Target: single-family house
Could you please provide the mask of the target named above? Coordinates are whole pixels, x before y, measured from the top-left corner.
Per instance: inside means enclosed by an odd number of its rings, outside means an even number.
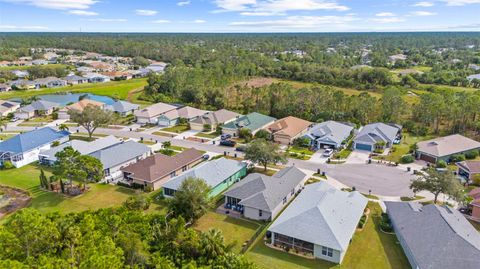
[[[480,80],[480,74],[475,74],[467,76],[467,80],[471,81],[470,82],[474,80]]]
[[[42,87],[50,88],[61,87],[67,86],[67,81],[65,80],[54,77],[48,77],[44,78],[36,79],[35,82]]]
[[[424,205],[414,202],[385,202],[388,214],[397,237],[412,268],[425,269],[441,268],[444,269],[471,269],[478,268],[478,259],[475,257],[480,257],[480,234],[467,220],[459,211],[447,206],[441,206],[432,204]]]
[[[188,178],[198,178],[204,180],[207,185],[211,188],[209,195],[211,197],[215,197],[246,176],[247,172],[247,167],[246,163],[234,160],[223,158],[218,159],[203,163],[168,181],[163,186],[163,194],[167,197],[173,197],[184,181]]]
[[[47,115],[49,115],[53,113],[55,109],[59,108],[59,104],[52,102],[41,100],[37,100],[39,101],[35,101],[28,105],[19,108],[14,114],[15,117],[21,119],[29,119],[33,117]]]
[[[140,78],[147,77],[152,71],[148,69],[142,68],[141,69],[135,70],[130,70],[131,75],[132,73],[133,78]]]
[[[109,77],[111,81],[112,80],[128,80],[133,78],[133,76],[131,73],[127,72],[116,71],[113,71],[109,72],[103,72],[102,74]]]
[[[153,62],[148,66],[144,69],[150,70],[151,72],[160,73],[164,72],[165,68],[166,68],[167,64],[163,62]]]
[[[126,116],[132,114],[139,109],[140,106],[136,104],[121,100],[116,100],[113,104],[105,106],[105,110],[111,111],[120,115],[121,116]]]
[[[216,130],[217,126],[222,125],[231,121],[242,115],[235,112],[224,109],[219,110],[214,112],[208,112],[201,116],[194,119],[190,122],[190,126],[192,130],[203,131],[212,131]],[[210,127],[209,129],[205,129],[206,126]]]
[[[0,100],[0,117],[6,117],[9,115],[7,114],[14,113],[19,107],[20,109],[20,103],[14,102],[12,101]]]
[[[171,104],[161,103],[157,103],[153,105],[152,105],[140,110],[135,111],[134,113],[137,123],[142,124],[158,124],[159,119],[160,115],[170,111],[178,109],[177,108],[177,106],[169,105]]]
[[[392,55],[388,57],[390,63],[394,64],[398,61],[405,61],[407,58],[407,56],[403,54],[394,54],[396,55]]]
[[[88,78],[82,76],[74,75],[70,75],[63,78],[67,83],[69,85],[74,85],[88,83]]]
[[[480,222],[480,187],[477,187],[469,192],[468,195],[468,196],[472,198],[472,200],[468,206],[468,207],[471,211],[469,218],[470,219],[477,222]]]
[[[173,156],[169,156],[157,153],[143,160],[125,167],[121,168],[123,174],[123,178],[129,183],[153,190],[158,190],[169,180],[181,174],[202,161],[203,161],[203,152],[192,148],[184,151]]]
[[[476,150],[480,149],[480,142],[471,139],[466,137],[459,134],[456,134],[447,136],[419,142],[417,144],[417,149],[415,153],[417,158],[431,163],[435,163],[440,160],[444,161],[449,162],[452,156],[458,154],[463,154],[467,152],[472,150]]]
[[[137,162],[148,157],[151,153],[151,149],[147,146],[141,143],[138,143],[132,140],[124,142],[90,153],[89,155],[94,157],[98,159],[103,165],[104,175],[107,180],[120,178],[122,175],[121,168]]]
[[[255,112],[239,117],[234,120],[227,123],[222,126],[222,131],[224,134],[228,134],[234,137],[238,137],[239,133],[239,130],[245,128],[251,131],[252,134],[255,134],[258,130],[263,129],[275,121],[276,119],[272,117],[268,116]]]
[[[87,73],[83,75],[85,76],[83,77],[87,78],[90,83],[103,83],[111,81],[109,80],[111,79],[107,76],[97,73]]]
[[[365,126],[361,129],[354,139],[353,144],[354,149],[360,150],[373,151],[379,149],[390,148],[393,144],[394,140],[397,139],[402,129],[399,126],[382,123],[373,123]]]
[[[466,182],[468,182],[473,179],[473,178],[476,174],[480,174],[480,161],[467,160],[465,161],[458,162],[456,163],[457,169],[457,173],[459,176],[464,178]]]
[[[476,64],[470,64],[469,63],[468,68],[473,70],[478,71],[480,70],[480,66]]]
[[[349,192],[339,190],[324,181],[307,185],[297,197],[280,215],[268,229],[271,237],[271,244],[275,247],[285,247],[296,250],[300,253],[317,258],[340,264],[345,256],[349,245],[368,202],[367,198],[357,191]]]
[[[49,62],[45,60],[39,59],[35,60],[33,60],[32,63],[34,65],[47,65]]]
[[[74,110],[80,112],[81,112],[88,106],[98,107],[102,109],[106,108],[105,107],[105,103],[89,99],[82,99],[82,100],[64,107],[58,111],[58,118],[61,119],[70,119],[69,111]]]
[[[348,139],[352,134],[355,128],[351,124],[334,121],[327,121],[320,123],[316,124],[309,128],[307,132],[304,136],[310,140],[310,144],[313,149],[317,150],[323,148],[332,148],[336,149],[342,147],[342,145],[346,143]]]
[[[292,144],[295,139],[302,136],[306,133],[308,128],[311,124],[311,122],[292,116],[287,116],[289,117],[282,118],[267,126],[265,129],[267,131],[271,134],[274,141],[281,144],[288,145]]]
[[[303,187],[307,175],[294,166],[283,168],[271,177],[258,173],[252,173],[248,175],[242,180],[234,185],[224,193],[226,208],[231,208],[242,213],[244,217],[256,220],[273,220],[277,215],[287,204]]]
[[[93,68],[86,66],[81,66],[76,68],[78,72],[83,73],[81,74],[89,73],[93,73],[95,71],[94,68]]]
[[[67,142],[52,148],[40,151],[39,156],[39,163],[46,165],[53,165],[57,159],[55,155],[59,152],[63,151],[67,147],[71,147],[82,155],[87,155],[96,151],[110,147],[118,144],[122,142],[122,141],[114,136],[106,136],[90,142],[79,140],[71,140]]]
[[[10,72],[16,76],[16,77],[20,78],[24,78],[28,76],[29,76],[29,72],[25,70],[13,70]]]
[[[12,87],[8,84],[4,83],[0,83],[0,92],[7,92],[12,90]]]
[[[10,161],[14,166],[18,168],[36,161],[38,161],[38,156],[41,151],[50,149],[52,144],[57,141],[61,144],[68,141],[70,133],[66,131],[57,131],[49,127],[43,128],[24,133],[19,134],[11,138],[0,143],[0,164],[6,161]]]
[[[207,113],[207,111],[188,106],[184,106],[173,110],[171,110],[160,115],[158,119],[158,125],[163,126],[172,126],[178,124],[180,119],[185,119],[188,121],[195,119]]]
[[[40,87],[40,85],[34,81],[21,79],[20,80],[12,81],[11,86],[14,89],[26,90],[39,89]]]

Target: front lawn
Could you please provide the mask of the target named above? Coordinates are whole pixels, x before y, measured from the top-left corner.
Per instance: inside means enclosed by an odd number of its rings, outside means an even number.
[[[364,229],[360,232],[356,232],[348,249],[344,259],[341,265],[335,264],[320,260],[312,260],[300,257],[270,248],[265,245],[261,236],[253,247],[246,254],[247,258],[252,261],[260,268],[270,269],[271,268],[293,269],[302,268],[357,268],[368,269],[373,268],[377,269],[402,268],[411,268],[395,235],[385,234],[379,231],[379,223],[381,215],[381,208],[377,203],[369,202],[368,206],[371,210],[370,217],[366,224]]]
[[[390,150],[389,154],[386,156],[380,156],[378,157],[387,161],[396,162],[400,162],[400,158],[405,155],[408,154],[412,145],[421,141],[428,140],[434,138],[434,136],[433,135],[421,136],[416,136],[409,133],[404,133],[400,144],[396,145],[393,145],[393,146]]]
[[[219,136],[220,135],[214,132],[212,133],[199,132],[201,133],[197,133],[195,136],[203,138],[213,139]]]
[[[171,127],[163,128],[162,131],[176,133],[182,133],[186,131],[190,130],[189,125],[187,124],[180,124]]]
[[[201,231],[207,231],[210,229],[217,229],[221,231],[227,244],[234,244],[234,251],[238,253],[241,251],[243,243],[249,240],[261,226],[260,224],[255,222],[231,217],[213,212],[209,212],[201,217],[194,226],[195,229]]]

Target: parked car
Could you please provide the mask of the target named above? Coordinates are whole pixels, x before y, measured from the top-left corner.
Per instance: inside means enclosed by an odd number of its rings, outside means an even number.
[[[222,134],[221,136],[221,140],[227,140],[231,138],[232,136],[229,134]]]
[[[329,148],[327,150],[326,148],[322,155],[325,157],[330,157],[333,153],[333,149]]]
[[[400,142],[401,140],[397,138],[397,140],[396,138],[393,142],[393,144],[400,144]]]
[[[238,146],[236,149],[236,151],[243,152],[245,152],[246,148],[246,146]]]
[[[206,154],[201,157],[205,160],[211,159],[209,158],[211,157],[207,154]]]
[[[237,144],[236,143],[235,141],[227,140],[221,140],[220,143],[220,145],[229,147],[233,147]]]
[[[15,122],[19,119],[15,117],[11,119],[10,122]]]

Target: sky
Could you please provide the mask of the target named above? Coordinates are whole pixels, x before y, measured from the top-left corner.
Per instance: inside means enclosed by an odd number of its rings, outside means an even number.
[[[41,32],[251,32],[378,32],[401,31],[480,31],[480,0],[429,0],[425,1],[399,0],[0,0],[0,32],[36,31]]]

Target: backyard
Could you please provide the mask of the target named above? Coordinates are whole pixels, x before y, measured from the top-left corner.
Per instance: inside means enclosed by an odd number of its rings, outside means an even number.
[[[377,203],[369,202],[368,206],[371,210],[370,217],[363,231],[357,232],[354,236],[341,265],[339,265],[319,260],[312,260],[300,257],[280,251],[272,249],[266,246],[261,235],[258,240],[246,255],[248,259],[256,263],[259,268],[280,268],[284,269],[297,268],[344,268],[367,269],[373,268],[377,269],[384,268],[411,268],[399,244],[395,235],[385,234],[379,231],[379,225],[381,209]]]

